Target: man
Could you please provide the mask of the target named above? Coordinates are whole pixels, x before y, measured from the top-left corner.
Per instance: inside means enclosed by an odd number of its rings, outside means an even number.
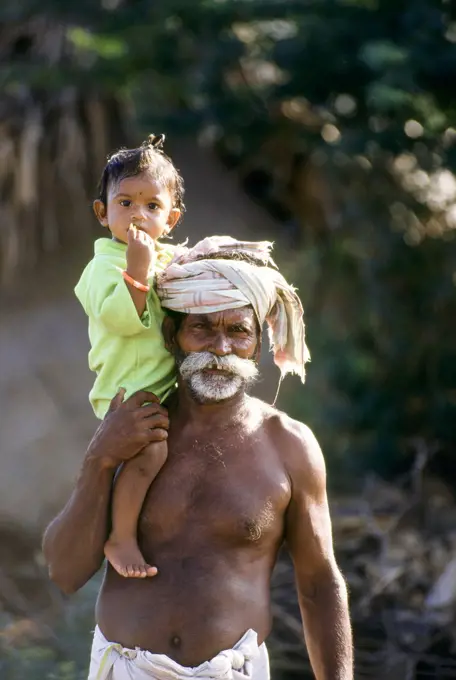
[[[96,608],[97,627],[93,645],[89,680],[145,680],[149,678],[251,678],[261,680],[269,677],[267,654],[264,642],[271,628],[270,579],[280,546],[285,542],[292,556],[307,646],[316,680],[353,680],[351,633],[345,583],[335,562],[326,493],[324,460],[316,439],[308,428],[245,392],[257,372],[262,322],[269,322],[275,359],[283,374],[291,370],[304,376],[304,362],[308,358],[300,303],[292,287],[270,265],[269,244],[243,244],[227,238],[207,239],[175,259],[157,285],[163,305],[173,310],[163,325],[167,346],[176,358],[179,375],[177,390],[164,409],[150,393],[139,393],[124,401],[121,392],[113,399],[110,410],[90,443],[76,486],[65,508],[46,530],[43,548],[51,577],[65,593],[74,593],[95,574],[103,562],[103,547],[109,532],[111,490],[117,467],[137,454],[147,443],[168,438],[168,459],[146,497],[138,529],[138,540],[146,560],[158,567],[158,575],[147,579],[123,578],[108,565]]]

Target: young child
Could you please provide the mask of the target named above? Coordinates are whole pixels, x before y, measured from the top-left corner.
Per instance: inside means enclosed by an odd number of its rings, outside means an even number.
[[[126,388],[126,397],[141,389],[147,389],[163,401],[175,387],[176,379],[174,360],[165,348],[161,328],[164,314],[153,287],[155,273],[163,270],[173,257],[173,247],[162,245],[158,239],[168,235],[178,222],[184,210],[183,197],[183,180],[171,160],[162,150],[164,135],[151,135],[139,148],[119,150],[109,158],[100,180],[99,195],[93,206],[98,221],[110,231],[110,237],[96,240],[94,257],[86,267],[74,291],[88,316],[90,341],[89,366],[97,375],[89,397],[96,415],[101,419],[105,416],[111,400],[121,387]],[[120,575],[127,577],[143,577],[156,575],[157,569],[146,563],[137,544],[137,522],[148,488],[167,458],[167,442],[157,442],[147,446],[137,456],[122,467],[114,488],[112,510],[112,531],[105,547],[105,556]]]

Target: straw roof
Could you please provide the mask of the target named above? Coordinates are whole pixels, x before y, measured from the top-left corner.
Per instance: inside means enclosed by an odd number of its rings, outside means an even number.
[[[123,102],[113,95],[94,91],[71,78],[71,84],[41,81],[46,70],[58,65],[60,74],[71,68],[74,57],[71,46],[66,39],[66,27],[44,18],[33,18],[26,22],[0,25],[0,60],[8,65],[7,82],[0,95],[0,288],[32,269],[43,253],[56,251],[63,246],[73,246],[93,230],[94,223],[90,209],[99,175],[107,155],[121,140],[125,141],[124,122],[127,118]]]

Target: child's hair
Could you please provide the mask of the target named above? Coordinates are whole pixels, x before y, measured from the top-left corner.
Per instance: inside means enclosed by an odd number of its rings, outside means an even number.
[[[173,197],[173,207],[179,209],[182,215],[185,210],[184,199],[184,186],[183,179],[171,160],[163,151],[163,146],[165,139],[165,134],[156,135],[152,134],[137,148],[131,149],[122,148],[110,156],[104,169],[99,184],[99,199],[106,205],[109,184],[121,181],[126,178],[138,175],[145,171],[151,171],[158,181],[168,188]]]

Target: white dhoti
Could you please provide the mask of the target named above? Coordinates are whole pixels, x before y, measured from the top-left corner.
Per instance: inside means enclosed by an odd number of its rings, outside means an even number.
[[[180,680],[186,679],[213,680],[269,680],[269,660],[265,643],[258,647],[257,634],[252,630],[248,630],[232,649],[222,651],[213,658],[195,667],[185,667],[163,654],[156,654],[138,649],[128,649],[117,643],[107,641],[97,625],[94,636],[88,680]]]

